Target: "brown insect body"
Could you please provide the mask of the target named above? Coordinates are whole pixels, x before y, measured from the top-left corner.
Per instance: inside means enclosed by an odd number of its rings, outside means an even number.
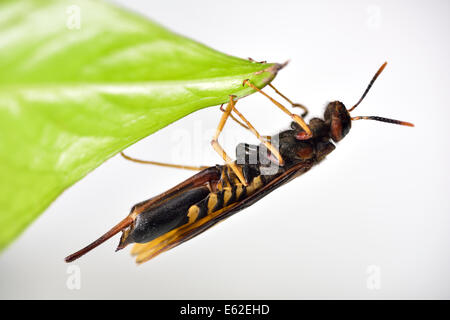
[[[247,186],[243,185],[229,165],[219,165],[205,169],[171,189],[158,196],[135,205],[128,216],[108,232],[93,243],[66,258],[67,262],[73,261],[97,246],[118,232],[123,231],[117,250],[121,249],[131,243],[136,243],[132,250],[138,263],[144,262],[188,240],[235,213],[249,206],[280,186],[306,172],[321,161],[336,148],[333,142],[340,142],[350,131],[352,120],[363,119],[371,119],[406,125],[412,125],[404,122],[376,117],[360,117],[352,118],[343,103],[335,101],[328,104],[323,119],[313,117],[308,124],[313,136],[305,139],[305,131],[295,122],[291,122],[291,128],[271,137],[269,141],[278,141],[278,149],[285,163],[280,166],[264,144],[257,145],[239,144],[236,151],[237,159],[235,163],[247,181]],[[373,82],[384,67],[384,64],[375,76],[361,99],[351,110],[355,108],[364,97]]]
[[[153,203],[149,209],[146,201],[136,206],[131,210],[137,215],[134,223],[124,232],[119,246],[121,248],[130,243],[146,243],[177,227],[200,220],[215,212],[235,203],[239,203],[296,166],[304,173],[320,161],[335,148],[326,136],[314,138],[306,141],[299,140],[295,137],[302,131],[293,121],[291,130],[287,130],[280,133],[280,151],[286,162],[283,167],[276,166],[277,172],[273,174],[263,174],[265,168],[273,164],[270,159],[270,153],[266,150],[264,145],[251,146],[258,154],[253,157],[248,153],[244,155],[247,159],[237,152],[238,156],[237,165],[242,171],[244,176],[248,182],[248,186],[242,185],[238,178],[227,165],[219,165],[205,169],[190,179],[197,180],[201,176],[206,174],[209,178],[204,184],[179,191],[175,196],[166,197],[159,204]],[[257,159],[257,163],[253,164],[249,163],[249,158]],[[268,155],[264,160],[257,158],[264,154]],[[272,139],[279,138],[275,135]]]
[[[313,133],[313,138],[306,140],[298,139],[304,131],[295,122],[291,122],[291,128],[271,137],[271,140],[279,139],[279,150],[285,161],[284,167],[277,167],[277,172],[272,174],[262,174],[266,168],[274,164],[267,149],[262,144],[258,146],[242,144],[237,147],[237,158],[236,162],[248,182],[248,186],[243,186],[231,169],[226,165],[218,165],[204,170],[164,193],[158,196],[135,205],[126,219],[132,222],[124,229],[118,248],[121,249],[131,243],[147,243],[164,236],[171,231],[184,228],[191,238],[210,227],[219,221],[247,207],[281,185],[304,173],[316,164],[323,160],[335,147],[331,141],[340,141],[350,130],[349,114],[341,102],[331,102],[325,112],[325,120],[314,118],[310,120],[309,125]],[[167,250],[169,246],[162,246],[152,257],[161,252]],[[170,248],[182,242],[178,241],[169,241]],[[198,226],[187,231],[189,225],[194,225],[195,222]],[[251,159],[256,159],[256,163],[249,163]],[[221,211],[220,215],[216,214]]]

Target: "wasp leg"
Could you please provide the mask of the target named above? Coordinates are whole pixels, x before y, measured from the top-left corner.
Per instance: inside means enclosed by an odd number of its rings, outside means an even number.
[[[230,113],[230,117],[241,126],[246,129],[249,130],[250,130],[249,127],[248,127],[240,121],[234,117],[234,115]],[[224,112],[225,112],[225,109],[223,109],[223,103],[220,108],[221,111]]]
[[[200,171],[205,169],[209,167],[207,166],[190,166],[186,165],[172,164],[160,162],[143,160],[137,159],[129,156],[121,152],[122,157],[130,161],[142,164],[148,164],[173,168],[176,168],[189,170]]]
[[[235,112],[246,124],[251,132],[259,139],[276,158],[280,166],[284,165],[284,161],[281,155],[277,149],[268,141],[267,137],[265,137],[261,136],[258,132],[244,116],[233,106],[233,112]]]
[[[237,166],[234,161],[230,158],[218,142],[218,138],[220,135],[227,120],[231,113],[232,109],[235,104],[235,96],[230,96],[230,99],[222,116],[218,126],[216,132],[211,141],[211,144],[214,149],[223,159],[226,163],[233,171],[239,179],[244,186],[247,186],[248,184],[241,171]]]
[[[261,63],[259,64],[267,63],[267,61],[263,60],[265,61],[257,61],[253,59],[250,57],[248,57],[248,60],[252,62]]]
[[[241,126],[245,129],[251,131],[251,130],[247,125],[243,123],[239,120],[231,113],[230,112],[230,117]],[[262,136],[260,137],[270,142],[271,136]],[[221,105],[220,110],[223,112],[225,112],[225,109],[223,109],[223,105]]]
[[[312,133],[309,127],[306,123],[303,118],[298,115],[291,113],[287,108],[264,92],[253,84],[247,79],[248,80],[244,80],[243,85],[247,85],[259,92],[266,97],[273,103],[277,106],[284,112],[290,116],[304,131],[304,133],[302,137],[301,138],[302,140],[306,140],[312,137]],[[301,137],[297,136],[299,140],[299,138]]]
[[[302,118],[306,117],[306,116],[309,112],[306,106],[305,106],[301,104],[292,102],[291,100],[284,95],[278,90],[270,83],[269,84],[269,85],[276,93],[282,97],[288,102],[290,103],[292,107],[297,107],[302,109],[303,111],[303,113],[301,115]]]

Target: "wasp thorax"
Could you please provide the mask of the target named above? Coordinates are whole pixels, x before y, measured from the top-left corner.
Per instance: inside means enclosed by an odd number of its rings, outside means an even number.
[[[330,136],[333,141],[337,142],[343,139],[350,130],[351,126],[351,117],[344,104],[338,101],[334,101],[329,103],[325,111],[324,116],[325,121],[329,124]]]

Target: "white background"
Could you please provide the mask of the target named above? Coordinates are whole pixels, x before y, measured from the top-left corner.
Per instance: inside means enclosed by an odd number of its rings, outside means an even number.
[[[157,21],[175,31],[232,55],[276,62],[292,61],[278,75],[273,83],[289,97],[308,106],[313,116],[321,116],[327,102],[337,99],[350,106],[357,101],[377,68],[386,60],[390,63],[354,115],[379,115],[414,122],[415,129],[368,121],[355,122],[350,133],[324,162],[305,175],[274,192],[264,199],[196,238],[140,266],[136,266],[127,249],[114,254],[118,236],[75,263],[81,272],[81,289],[72,291],[67,287],[68,265],[62,261],[65,256],[96,238],[125,216],[133,204],[162,192],[193,173],[186,171],[139,165],[124,160],[117,155],[60,196],[40,218],[0,256],[0,298],[35,298],[238,299],[276,299],[331,298],[335,299],[450,298],[449,138],[449,1],[444,1],[206,1],[165,1],[120,1],[124,5]],[[217,106],[195,113],[143,140],[127,150],[130,155],[146,159],[193,164],[221,163],[220,158],[210,149],[209,141],[220,116]],[[288,126],[289,119],[262,97],[255,94],[239,102],[239,108],[263,134],[272,134]],[[225,129],[225,146],[232,154],[236,142],[256,142],[254,138],[231,122]],[[379,286],[368,286],[376,275],[372,270],[379,270]]]

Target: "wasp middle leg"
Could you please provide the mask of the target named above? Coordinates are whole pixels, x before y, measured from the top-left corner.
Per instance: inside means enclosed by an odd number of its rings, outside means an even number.
[[[222,157],[225,162],[233,171],[244,186],[247,186],[248,184],[242,172],[238,167],[234,161],[232,160],[221,146],[218,141],[218,139],[228,118],[229,117],[234,106],[236,102],[235,100],[236,96],[230,95],[229,101],[217,127],[216,132],[211,141],[211,144],[214,150]]]
[[[245,129],[250,130],[249,127],[244,124],[240,121],[231,113],[230,112],[230,117],[237,123],[242,127]],[[223,112],[225,112],[225,109],[223,107],[223,103],[220,107],[220,110]]]
[[[291,113],[288,109],[279,102],[254,85],[247,79],[248,80],[244,80],[243,85],[247,85],[249,86],[263,95],[267,98],[284,112],[290,116],[292,120],[296,122],[304,131],[304,133],[302,137],[301,135],[301,139],[306,140],[312,137],[312,132],[311,130],[302,117],[296,114]],[[297,137],[300,138],[300,136]]]
[[[284,161],[281,155],[278,150],[267,138],[268,137],[261,136],[258,132],[244,116],[233,106],[233,110],[232,111],[236,113],[246,124],[249,129],[267,148],[274,155],[278,162],[280,166],[284,165]]]

